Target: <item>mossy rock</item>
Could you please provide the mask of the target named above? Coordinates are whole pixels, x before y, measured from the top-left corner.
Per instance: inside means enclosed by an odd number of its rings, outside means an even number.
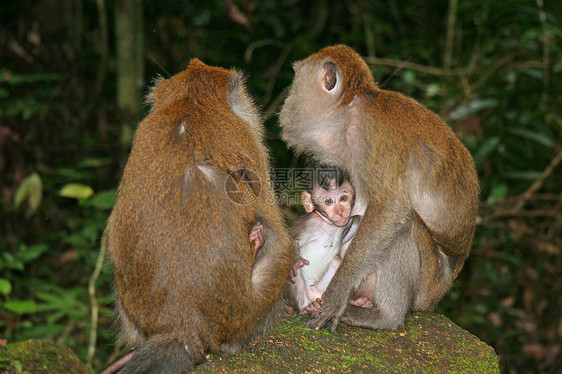
[[[417,313],[407,319],[404,327],[395,331],[374,331],[340,324],[336,334],[331,334],[327,328],[317,331],[304,328],[305,317],[284,317],[270,334],[252,343],[250,347],[241,354],[234,356],[224,354],[208,356],[208,361],[197,368],[196,373],[356,373],[360,372],[379,373],[499,373],[499,364],[494,350],[476,337],[453,323],[442,315],[430,313]]]
[[[35,339],[31,339],[26,341],[13,343],[5,345],[0,345],[0,373],[19,374],[66,373],[74,373],[78,374],[85,373],[89,374],[94,372],[80,361],[74,352],[66,347],[45,341]]]
[[[305,317],[299,316],[283,318],[271,333],[252,343],[250,347],[238,355],[217,354],[208,356],[208,361],[197,368],[197,373],[350,373],[363,372],[386,373],[499,373],[498,360],[493,349],[443,316],[430,313],[418,313],[408,318],[404,327],[395,331],[375,331],[347,326],[341,323],[334,335],[326,329],[319,331],[304,328]],[[0,373],[92,373],[69,348],[44,341],[33,339],[27,341],[0,346]]]

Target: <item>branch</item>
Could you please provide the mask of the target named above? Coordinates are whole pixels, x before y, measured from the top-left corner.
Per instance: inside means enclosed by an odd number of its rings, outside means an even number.
[[[101,240],[100,252],[99,252],[95,269],[91,276],[88,288],[91,305],[91,314],[90,337],[88,350],[87,365],[91,367],[94,358],[97,335],[98,315],[98,305],[95,293],[95,284],[100,274],[104,260],[107,244],[107,234],[104,230]]]
[[[539,9],[539,18],[542,25],[543,33],[542,39],[543,45],[543,59],[542,63],[543,75],[543,102],[546,97],[550,79],[550,73],[549,69],[550,61],[549,55],[550,41],[550,34],[547,28],[546,17],[544,9],[544,0],[536,0],[537,5]]]
[[[293,46],[289,44],[290,45],[285,45],[276,63],[273,67],[272,72],[272,76],[268,83],[266,91],[262,103],[264,104],[268,103],[271,99],[272,93],[277,79],[281,69],[288,56],[289,53]]]
[[[264,117],[264,121],[266,121],[270,119],[275,113],[281,105],[287,96],[288,94],[288,89],[284,89],[284,90],[280,92],[278,96],[273,100],[265,112]]]
[[[367,64],[375,65],[379,65],[393,67],[400,69],[407,69],[412,70],[419,71],[423,73],[442,76],[459,76],[464,74],[464,69],[459,68],[455,69],[447,68],[441,68],[429,66],[398,60],[384,58],[372,57],[363,57]]]
[[[109,42],[108,33],[108,26],[106,5],[104,0],[97,0],[96,2],[98,13],[99,24],[101,36],[100,52],[101,58],[98,64],[98,68],[94,87],[89,97],[89,103],[82,115],[80,119],[80,124],[81,124],[90,118],[95,106],[98,106],[99,99],[107,73],[108,57],[108,46]]]
[[[494,66],[487,71],[480,75],[480,79],[473,84],[473,90],[477,90],[481,86],[489,79],[503,66],[507,65],[517,56],[514,54],[509,54],[502,57],[496,62]]]
[[[560,150],[552,160],[545,170],[543,172],[540,178],[536,181],[524,192],[511,210],[511,214],[516,214],[524,205],[535,192],[543,185],[545,181],[550,175],[554,169],[562,160],[562,150]]]
[[[454,30],[456,21],[458,0],[449,0],[449,4],[447,24],[446,38],[445,51],[444,50],[443,64],[444,68],[450,68],[452,61],[452,54],[454,35]]]
[[[234,22],[240,24],[246,28],[246,30],[250,31],[251,29],[251,23],[247,15],[241,11],[240,10],[233,2],[232,0],[226,0],[226,4],[227,6],[230,19]]]
[[[502,206],[497,208],[494,212],[485,217],[483,217],[480,223],[484,224],[499,218],[515,216],[525,216],[529,217],[548,216],[556,217],[556,216],[560,215],[560,207],[562,200],[562,195],[558,196],[548,194],[540,197],[544,200],[558,200],[558,203],[554,204],[550,209],[537,210],[529,212],[520,212],[527,201],[539,198],[535,193],[544,183],[546,179],[550,176],[555,168],[562,160],[562,148],[553,158],[550,163],[545,169],[538,180],[533,183],[525,192],[517,196],[510,198],[503,202]],[[511,208],[504,206],[506,205],[512,205]]]
[[[246,63],[250,63],[252,59],[253,52],[257,49],[266,46],[271,45],[276,46],[280,48],[284,47],[285,44],[277,40],[273,39],[264,39],[262,40],[261,40],[250,43],[246,49],[244,56],[244,59]]]

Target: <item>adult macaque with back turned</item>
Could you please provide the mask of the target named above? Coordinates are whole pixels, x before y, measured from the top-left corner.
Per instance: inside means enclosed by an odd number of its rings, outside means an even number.
[[[354,190],[346,173],[336,168],[330,168],[323,166],[315,170],[315,178],[311,191],[302,191],[302,201],[307,214],[298,219],[291,228],[291,237],[295,242],[299,253],[293,265],[291,281],[288,290],[288,302],[291,307],[296,307],[299,311],[314,314],[321,312],[320,298],[339,266],[347,248],[356,231],[359,224],[360,217],[351,215],[355,202]]]
[[[253,336],[260,333],[283,305],[280,298],[295,250],[286,230],[279,208],[267,202],[273,192],[267,190],[270,166],[264,140],[261,120],[238,72],[209,66],[194,58],[186,70],[166,80],[159,80],[148,96],[153,108],[138,128],[119,189],[118,199],[108,223],[109,251],[115,270],[116,294],[122,337],[136,351],[111,369],[115,370],[131,359],[119,373],[171,373],[188,371],[201,362],[208,351],[236,351]]]
[[[349,174],[357,196],[367,204],[360,226],[340,266],[322,297],[322,312],[310,318],[306,326],[320,329],[331,319],[333,332],[340,321],[353,325],[378,329],[394,329],[402,325],[408,311],[431,310],[450,288],[469,254],[475,228],[478,200],[478,181],[473,161],[469,153],[446,124],[436,115],[415,101],[400,94],[377,88],[368,66],[352,48],[340,45],[326,48],[294,64],[295,78],[280,115],[283,139],[297,152],[311,155],[321,162],[337,166]],[[373,308],[362,308],[349,304],[349,300],[365,293],[372,293]]]

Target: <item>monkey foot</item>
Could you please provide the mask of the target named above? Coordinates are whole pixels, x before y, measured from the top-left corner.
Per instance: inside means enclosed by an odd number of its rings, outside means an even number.
[[[285,312],[290,315],[295,315],[297,311],[293,306],[286,304],[285,303],[284,308]]]
[[[316,315],[322,312],[322,305],[321,307],[322,302],[321,299],[317,298],[315,301],[305,306],[305,311],[310,314],[312,315]]]
[[[249,236],[250,243],[252,243],[254,247],[254,251],[256,252],[260,249],[264,242],[264,225],[258,222],[252,229]]]
[[[374,304],[373,303],[369,298],[365,297],[360,297],[354,300],[350,300],[350,304],[360,307],[367,308],[372,308]]]

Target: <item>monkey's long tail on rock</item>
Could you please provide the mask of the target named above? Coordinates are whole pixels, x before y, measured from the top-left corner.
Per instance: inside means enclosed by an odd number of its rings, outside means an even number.
[[[127,364],[131,359],[136,352],[134,350],[121,357],[108,366],[102,371],[101,370],[100,374],[112,374],[117,372]]]
[[[182,373],[194,369],[194,364],[191,356],[184,345],[176,340],[170,340],[160,335],[156,335],[149,339],[137,349],[130,361],[117,373],[121,374],[134,374],[150,373],[154,374],[177,373]]]

